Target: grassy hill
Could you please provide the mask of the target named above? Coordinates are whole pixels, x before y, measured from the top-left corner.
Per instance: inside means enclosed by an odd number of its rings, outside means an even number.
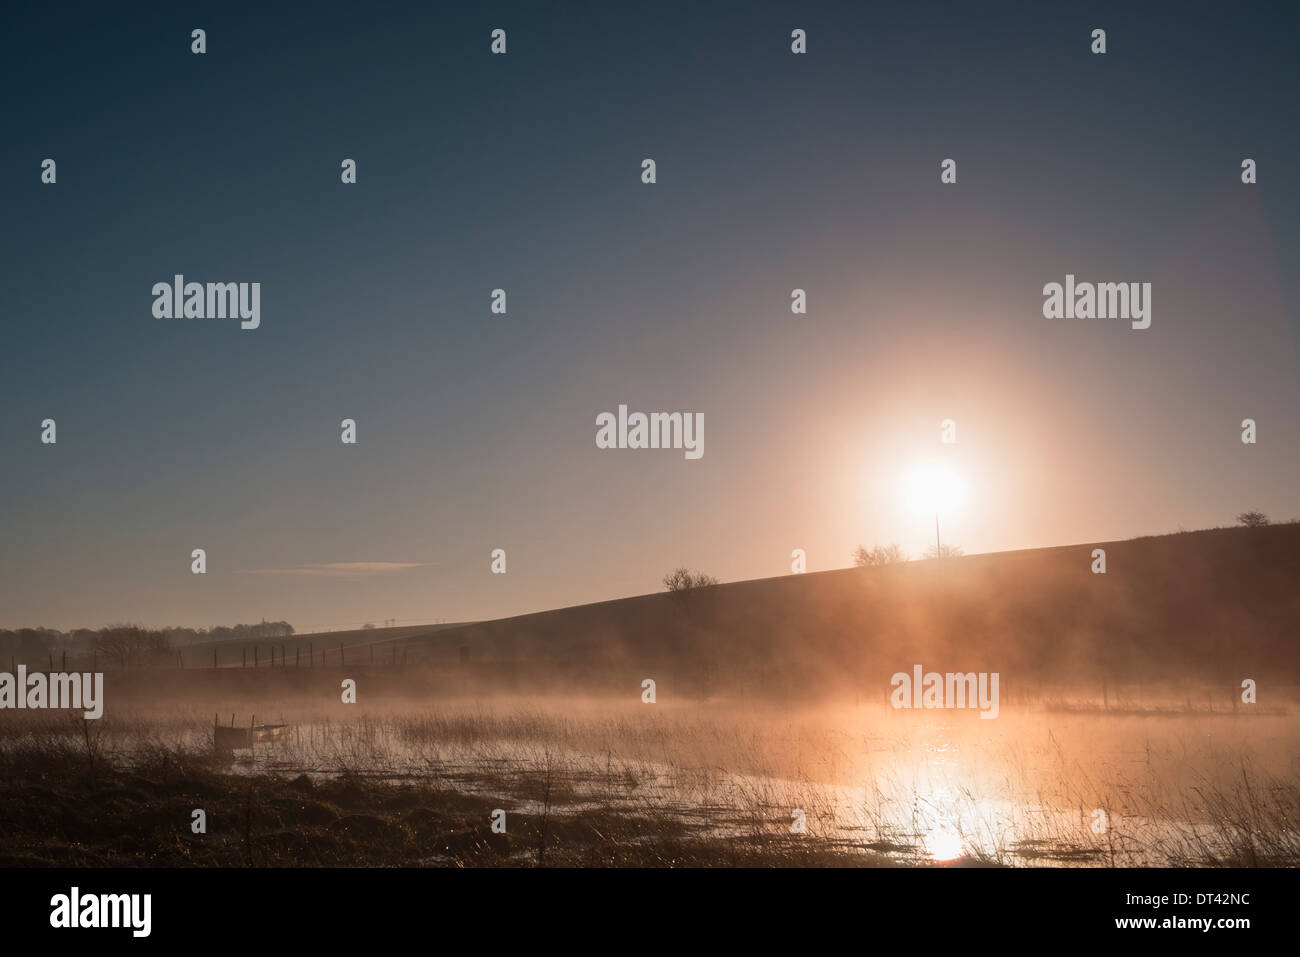
[[[890,675],[918,664],[936,671],[997,671],[1018,686],[1196,681],[1231,689],[1246,677],[1277,684],[1300,685],[1300,523],[1259,528],[1227,528],[1111,542],[978,555],[873,568],[840,570],[720,585],[684,593],[661,593],[401,635],[411,662],[450,663],[467,654],[475,670],[529,668],[574,675],[632,668],[686,676],[719,688],[745,681],[805,686],[861,684],[874,690],[886,686]],[[1093,548],[1106,549],[1107,574],[1092,574]]]

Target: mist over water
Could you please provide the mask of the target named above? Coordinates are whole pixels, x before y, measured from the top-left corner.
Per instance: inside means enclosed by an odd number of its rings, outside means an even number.
[[[231,721],[201,696],[163,693],[104,719],[96,747],[102,767],[157,767],[160,755],[172,754],[178,768],[195,759],[235,781],[310,781],[321,788],[351,782],[408,793],[478,797],[514,815],[562,823],[638,820],[645,854],[666,837],[709,853],[716,847],[819,848],[859,863],[1087,866],[1204,866],[1222,864],[1296,864],[1300,848],[1292,822],[1300,799],[1294,755],[1300,750],[1300,720],[1288,712],[1249,717],[1167,704],[1107,712],[1094,700],[1059,699],[1005,705],[997,721],[982,721],[976,711],[904,711],[843,698],[816,705],[725,698],[647,705],[634,696],[612,698],[501,695],[431,701],[377,692],[382,704],[322,709],[316,696],[294,693],[241,698],[235,720],[289,724],[289,738],[225,754],[212,754],[212,724]],[[71,764],[85,759],[77,728],[47,716],[31,716],[23,724],[6,723],[0,742],[0,765],[18,768],[34,749],[59,750]],[[536,863],[529,845],[506,853],[501,863]],[[553,855],[598,851],[599,839],[587,834],[584,848],[557,846]],[[806,830],[791,831],[797,813]]]

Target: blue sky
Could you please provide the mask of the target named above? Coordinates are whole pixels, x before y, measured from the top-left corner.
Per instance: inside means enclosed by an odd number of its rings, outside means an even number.
[[[96,626],[112,620],[203,625],[266,617],[308,626],[495,616],[652,591],[667,569],[685,563],[729,580],[786,574],[794,547],[807,550],[810,571],[847,565],[852,546],[893,540],[919,555],[933,522],[899,507],[895,481],[916,462],[946,456],[970,486],[946,538],[972,552],[1089,541],[1228,523],[1248,506],[1284,519],[1298,514],[1300,359],[1296,11],[1279,6],[917,5],[664,4],[649,8],[586,4],[320,6],[284,14],[239,5],[26,9],[8,14],[0,66],[7,98],[1,167],[5,348],[0,354],[0,626]],[[1041,287],[1065,277],[1153,283],[1153,328],[1043,319]],[[150,288],[178,272],[195,281],[260,281],[262,326],[153,318]],[[618,407],[705,413],[706,455],[595,448],[595,416]],[[943,418],[958,421],[957,446],[935,445]],[[809,315],[790,315],[791,288],[808,290]],[[487,52],[492,28],[507,29],[508,55]],[[958,184],[940,185],[939,161],[958,160]],[[1093,27],[1108,29],[1107,55],[1088,52]],[[809,54],[790,54],[792,28],[808,30]],[[1259,444],[1241,445],[1239,422],[1259,421]],[[343,417],[358,421],[358,445],[338,442]],[[1241,158],[1259,162],[1259,183],[1240,184]],[[44,417],[58,420],[58,445],[38,442]],[[208,550],[208,575],[189,574],[194,547]],[[358,160],[357,185],[339,183],[342,158]],[[490,315],[489,293],[507,290],[508,315]],[[489,553],[506,548],[508,574],[491,575]],[[207,29],[208,53],[190,54],[192,28]],[[656,185],[639,182],[643,157],[659,164]],[[39,182],[44,157],[58,161],[57,184]],[[319,566],[361,563],[402,565],[340,572]]]

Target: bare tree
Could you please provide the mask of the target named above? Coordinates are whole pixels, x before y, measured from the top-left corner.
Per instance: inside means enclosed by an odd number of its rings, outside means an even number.
[[[852,554],[854,564],[859,567],[871,567],[906,562],[908,558],[899,545],[891,543],[887,546],[876,545],[869,551],[860,545]]]
[[[946,545],[940,547],[932,546],[926,549],[926,557],[931,559],[936,558],[945,559],[959,557],[963,555],[963,551],[961,547]]]
[[[665,575],[662,581],[665,589],[671,592],[680,592],[719,584],[719,580],[715,577],[701,572],[692,572],[684,567],[680,567]]]
[[[1256,510],[1251,510],[1238,514],[1237,519],[1238,523],[1246,527],[1261,527],[1269,525],[1270,521],[1266,515],[1260,511]]]
[[[91,641],[91,646],[94,651],[116,661],[122,667],[170,664],[174,657],[174,646],[165,631],[149,630],[130,624],[119,624],[103,628]]]

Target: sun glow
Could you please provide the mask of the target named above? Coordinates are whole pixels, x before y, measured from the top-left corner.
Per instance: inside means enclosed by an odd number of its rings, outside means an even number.
[[[964,497],[964,483],[957,472],[946,466],[931,465],[915,469],[907,478],[905,484],[905,494],[910,507],[917,511],[927,513],[950,513],[961,504]]]
[[[940,827],[925,835],[924,840],[925,850],[932,860],[939,862],[950,861],[962,856],[964,852],[964,845],[960,834],[954,829],[947,827]]]

